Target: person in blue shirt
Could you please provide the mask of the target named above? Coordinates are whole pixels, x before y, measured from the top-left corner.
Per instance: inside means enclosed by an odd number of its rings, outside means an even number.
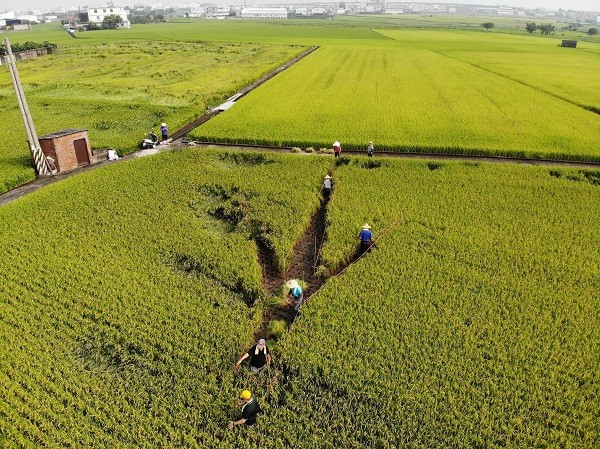
[[[160,128],[161,130],[162,140],[164,141],[168,140],[168,128],[166,123],[162,123]]]
[[[286,287],[289,288],[288,297],[292,303],[295,312],[298,312],[302,304],[303,298],[303,291],[299,284],[297,280],[293,279],[286,282]]]
[[[371,231],[370,232],[371,227],[366,222],[362,227],[362,229],[357,237],[360,241],[360,248],[361,254],[368,250],[373,243],[373,235]]]

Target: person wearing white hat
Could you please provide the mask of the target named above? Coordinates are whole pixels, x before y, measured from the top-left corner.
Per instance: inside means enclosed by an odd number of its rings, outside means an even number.
[[[293,307],[295,312],[298,312],[302,304],[303,300],[303,291],[297,280],[293,279],[286,282],[286,287],[289,288],[288,297],[294,305]]]
[[[330,196],[332,188],[332,180],[330,175],[326,175],[324,179],[323,184],[324,194],[327,199]]]
[[[161,125],[160,130],[161,128],[162,140],[164,141],[168,140],[168,129],[167,124],[163,122]]]
[[[244,360],[250,357],[250,369],[252,373],[257,374],[263,370],[266,367],[270,366],[271,358],[270,353],[266,345],[266,341],[261,338],[256,344],[240,357],[240,359],[235,363],[234,369],[238,369]]]
[[[361,247],[360,245],[361,254],[365,252],[365,251],[369,249],[373,242],[373,235],[371,231],[370,232],[371,227],[366,222],[362,227],[362,229],[357,237],[360,241]]]
[[[338,158],[340,155],[342,150],[341,148],[341,144],[337,141],[333,143],[334,155],[335,158]]]

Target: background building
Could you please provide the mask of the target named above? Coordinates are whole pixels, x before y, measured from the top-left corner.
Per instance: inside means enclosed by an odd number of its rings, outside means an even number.
[[[121,7],[115,6],[109,5],[111,6],[93,7],[89,7],[88,12],[89,22],[92,22],[99,26],[101,26],[105,18],[106,17],[112,15],[120,16],[123,20],[119,27],[130,28],[130,22],[128,18],[128,11]]]

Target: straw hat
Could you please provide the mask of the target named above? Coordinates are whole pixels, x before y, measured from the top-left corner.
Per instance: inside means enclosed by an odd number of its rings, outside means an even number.
[[[362,227],[362,229],[371,229],[371,226],[369,224],[365,223]]]
[[[290,288],[290,289],[298,287],[298,281],[294,279],[290,280],[289,279],[286,283],[286,287]]]
[[[331,179],[331,176],[327,175],[326,174],[325,179]]]
[[[166,123],[161,123],[161,126],[167,126]]]
[[[334,148],[335,147],[339,147],[340,145],[341,144],[337,141],[333,143]]]

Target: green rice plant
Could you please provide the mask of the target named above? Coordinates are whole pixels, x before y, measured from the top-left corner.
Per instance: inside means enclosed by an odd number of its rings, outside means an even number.
[[[324,288],[303,306],[303,315],[281,344],[295,397],[274,419],[283,419],[286,414],[298,415],[297,427],[317,438],[322,446],[345,446],[359,440],[363,446],[416,447],[533,447],[541,444],[561,444],[584,448],[594,446],[598,433],[594,418],[600,411],[594,391],[599,387],[595,374],[600,358],[596,349],[600,340],[597,292],[600,285],[600,242],[596,224],[600,211],[600,189],[585,177],[570,176],[571,170],[508,165],[447,162],[433,170],[427,161],[386,160],[386,165],[370,170],[352,162],[335,169],[336,191],[327,207],[328,233],[322,255],[325,265],[335,267],[350,257],[356,249],[356,236],[365,220],[372,225],[376,246],[338,277],[329,279]],[[332,426],[345,431],[330,432]]]
[[[279,340],[286,332],[287,328],[287,324],[285,320],[275,320],[270,322],[267,329],[269,337],[270,338],[275,340]]]
[[[326,147],[338,139],[345,150],[362,151],[369,140],[373,140],[379,150],[493,155],[535,158],[600,160],[596,143],[600,117],[588,110],[600,106],[594,67],[598,64],[596,44],[588,43],[592,50],[578,57],[562,59],[563,79],[568,79],[557,88],[553,87],[554,79],[542,63],[547,59],[558,60],[563,56],[555,45],[548,49],[548,41],[519,36],[483,35],[470,32],[417,30],[384,33],[397,38],[396,42],[373,42],[368,46],[353,44],[338,46],[324,46],[239,101],[236,107],[204,124],[193,132],[197,139],[230,143],[250,143],[259,140],[275,145]],[[484,62],[495,60],[495,52],[521,52],[514,65],[522,64],[515,75],[509,71],[512,59],[503,56],[501,68]],[[487,51],[480,61],[477,45]],[[589,69],[578,72],[580,64],[587,64]],[[279,106],[283,100],[289,107],[282,110]]]
[[[372,225],[377,246],[338,276],[332,278],[304,304],[302,315],[278,341],[269,341],[277,369],[261,377],[231,371],[236,358],[250,345],[271,301],[259,298],[249,307],[244,296],[261,285],[256,245],[239,225],[253,216],[271,227],[275,255],[286,260],[318,204],[322,175],[331,171],[333,159],[281,154],[190,149],[122,162],[66,179],[0,208],[0,265],[4,278],[0,286],[0,383],[0,422],[4,439],[12,445],[109,446],[161,446],[167,438],[197,447],[246,447],[250,434],[259,447],[351,447],[358,441],[364,447],[533,447],[542,444],[593,448],[597,433],[594,417],[599,413],[596,399],[599,332],[597,306],[599,247],[596,218],[600,212],[600,191],[595,183],[597,171],[474,163],[389,160],[377,167],[367,167],[368,157],[352,157],[334,170],[335,192],[327,206],[327,239],[321,255],[324,266],[337,268],[356,250],[356,236],[365,220]],[[239,413],[232,404],[240,389],[250,387],[264,409],[257,426],[242,432],[227,432],[225,424]],[[236,197],[245,217],[232,227],[209,212]],[[271,330],[281,332],[283,324],[275,323]]]

